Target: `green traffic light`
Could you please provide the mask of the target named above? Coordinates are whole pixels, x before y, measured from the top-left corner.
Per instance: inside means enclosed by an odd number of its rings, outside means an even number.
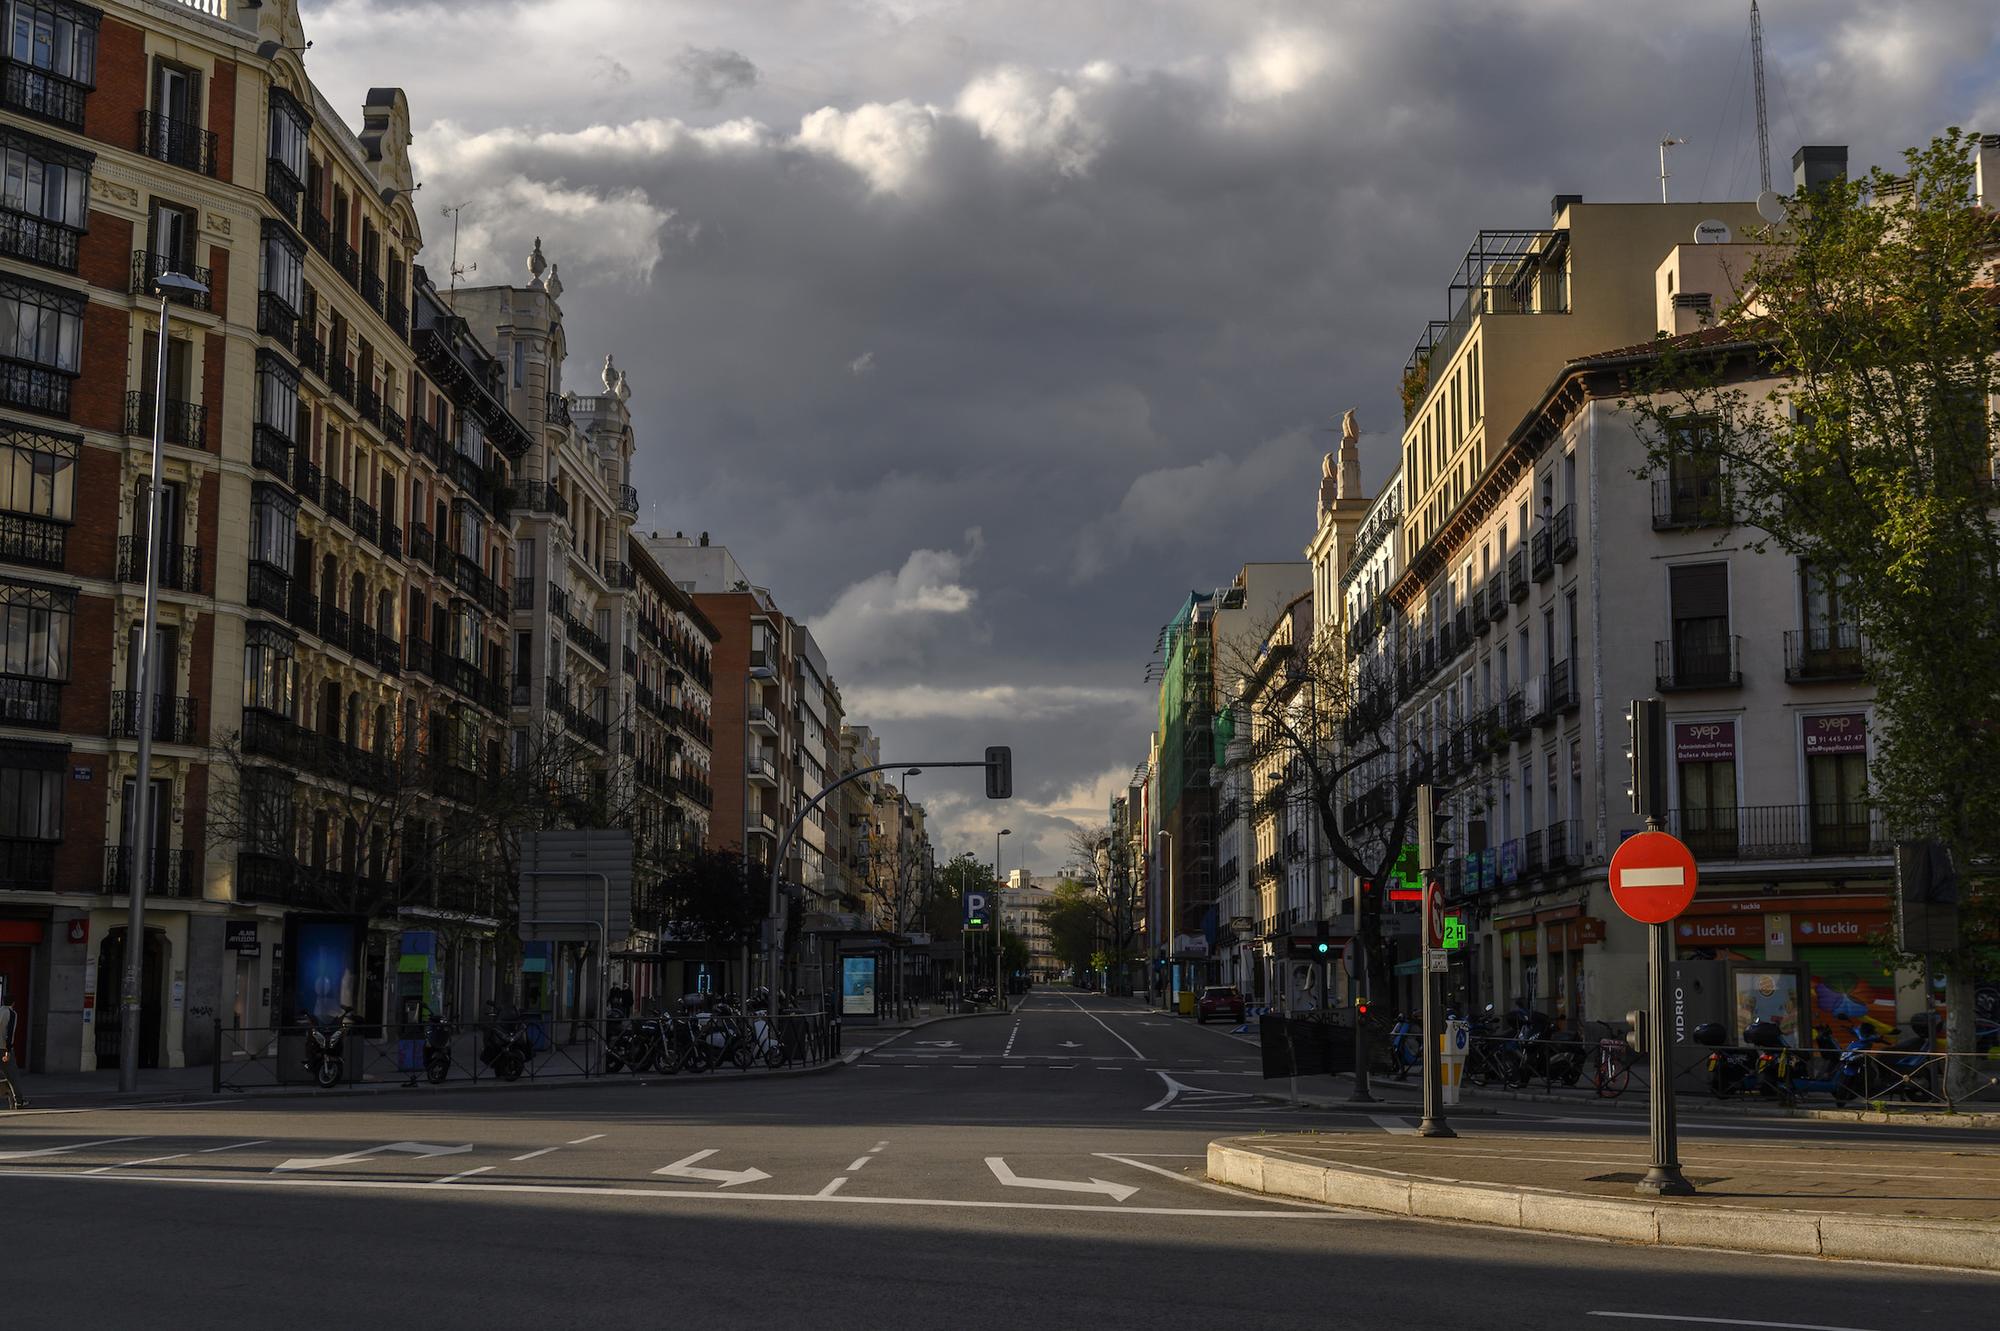
[[[1330,950],[1330,945],[1324,941],[1317,944],[1317,951],[1321,954],[1327,954]]]

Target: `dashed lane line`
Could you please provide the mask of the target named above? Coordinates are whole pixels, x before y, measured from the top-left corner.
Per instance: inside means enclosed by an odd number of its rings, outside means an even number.
[[[202,1149],[199,1153],[217,1153],[267,1144],[272,1139],[260,1139],[249,1141]]]
[[[493,1170],[494,1166],[480,1166],[436,1180],[427,1186],[436,1186],[450,1184]]]
[[[116,1169],[134,1167],[182,1158],[191,1153],[181,1152],[172,1154],[110,1164],[84,1171],[89,1174],[101,1174]]]
[[[1129,1041],[1119,1035],[1097,1015],[1090,1012],[1074,999],[1069,1000],[1077,1011],[1087,1015],[1103,1029],[1130,1050],[1134,1058],[1143,1060],[1145,1056]]]

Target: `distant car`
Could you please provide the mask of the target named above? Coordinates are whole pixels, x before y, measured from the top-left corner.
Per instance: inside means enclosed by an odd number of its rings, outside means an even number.
[[[1236,986],[1207,986],[1200,995],[1197,1004],[1198,1023],[1204,1024],[1212,1018],[1226,1018],[1240,1023],[1246,1019],[1245,999]]]

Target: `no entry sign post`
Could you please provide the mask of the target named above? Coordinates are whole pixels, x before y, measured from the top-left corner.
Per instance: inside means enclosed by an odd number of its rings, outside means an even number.
[[[1615,902],[1628,916],[1648,926],[1649,1011],[1646,1018],[1650,1079],[1651,1163],[1635,1190],[1646,1195],[1691,1196],[1696,1190],[1683,1173],[1677,1156],[1677,1125],[1667,1017],[1670,1005],[1668,924],[1690,905],[1697,887],[1697,866],[1686,844],[1659,828],[1665,796],[1656,761],[1663,757],[1665,725],[1662,705],[1654,700],[1634,700],[1632,714],[1633,810],[1645,817],[1647,829],[1627,838],[1613,855],[1609,870],[1609,886]]]

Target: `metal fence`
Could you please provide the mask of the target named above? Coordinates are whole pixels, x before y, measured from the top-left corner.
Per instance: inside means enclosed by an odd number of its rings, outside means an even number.
[[[686,1017],[594,1020],[451,1023],[440,1033],[423,1023],[351,1024],[342,1031],[337,1054],[341,1064],[334,1085],[437,1084],[670,1075],[682,1070],[649,1063],[640,1068],[616,1056],[642,1020],[689,1021]],[[211,1086],[215,1092],[318,1085],[307,1026],[226,1027],[217,1021],[214,1030],[218,1054]],[[773,1028],[757,1013],[758,1035],[746,1038],[753,1051],[748,1070],[727,1057],[714,1066],[690,1067],[685,1075],[741,1076],[752,1071],[815,1066],[840,1057],[841,1022],[825,1012],[782,1013]],[[511,1043],[519,1058],[501,1056]],[[500,1075],[519,1066],[516,1076]]]

